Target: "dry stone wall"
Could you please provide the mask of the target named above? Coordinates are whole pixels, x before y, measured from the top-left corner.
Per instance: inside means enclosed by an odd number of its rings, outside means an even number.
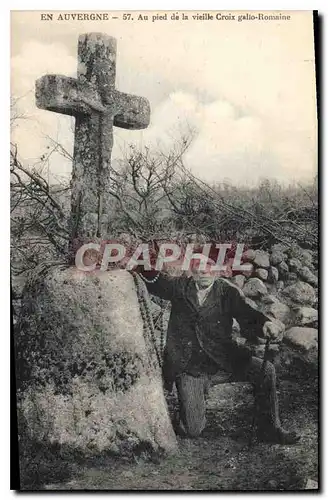
[[[271,352],[272,358],[284,365],[292,364],[295,359],[300,360],[314,369],[317,369],[318,346],[318,280],[316,256],[312,251],[303,249],[298,246],[288,247],[282,244],[274,244],[269,251],[257,250],[248,250],[244,255],[244,261],[252,264],[253,270],[251,275],[238,274],[232,278],[232,282],[242,290],[246,297],[252,300],[256,307],[273,319],[283,323],[285,331],[281,346],[272,345]],[[265,346],[254,347],[254,355],[263,356]],[[239,342],[246,342],[239,330],[235,325],[235,332]]]

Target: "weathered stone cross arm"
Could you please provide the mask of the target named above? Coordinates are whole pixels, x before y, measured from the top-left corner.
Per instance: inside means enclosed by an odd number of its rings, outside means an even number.
[[[150,111],[148,99],[128,94],[115,90],[108,93],[107,98],[108,102],[112,102],[112,105],[104,104],[103,100],[95,85],[88,82],[73,78],[64,76],[48,74],[37,80],[36,85],[36,103],[39,108],[63,114],[74,116],[81,114],[90,115],[95,112],[102,113],[110,112],[114,114],[114,126],[129,129],[141,129],[145,128],[149,125]]]
[[[130,129],[140,129],[145,128],[149,125],[150,115],[150,108],[148,100],[144,98],[120,92],[115,89],[116,63],[116,56],[117,46],[115,38],[99,33],[88,33],[80,36],[78,46],[78,66],[77,79],[58,75],[47,74],[36,81],[36,103],[39,108],[64,114],[75,116],[79,114],[90,114],[94,112],[104,113],[109,112],[113,113],[114,119],[114,126]]]
[[[113,143],[113,126],[129,129],[142,129],[148,126],[150,118],[150,106],[147,99],[120,92],[115,89],[116,63],[116,39],[100,33],[89,33],[80,36],[78,44],[78,64],[77,79],[59,75],[46,75],[36,80],[36,104],[39,108],[75,117],[75,136],[72,177],[71,228],[71,242],[78,240],[82,242],[91,237],[108,237],[109,226],[110,174],[111,154]]]

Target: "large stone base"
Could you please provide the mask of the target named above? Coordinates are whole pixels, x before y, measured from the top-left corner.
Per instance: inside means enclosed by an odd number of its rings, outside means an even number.
[[[55,269],[43,276],[39,276],[28,284],[17,335],[17,354],[18,380],[20,393],[19,406],[29,436],[34,440],[67,445],[87,454],[95,454],[105,451],[126,454],[145,444],[154,451],[170,452],[176,449],[176,441],[169,417],[162,387],[161,375],[151,338],[145,335],[133,278],[127,271],[83,273],[73,268]]]

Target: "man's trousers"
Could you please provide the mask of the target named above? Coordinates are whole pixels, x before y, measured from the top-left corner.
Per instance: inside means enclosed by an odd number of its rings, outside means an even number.
[[[251,357],[244,363],[236,364],[231,374],[231,381],[247,381],[253,384],[258,415],[256,415],[258,423],[266,428],[280,427],[278,400],[276,386],[276,377],[275,368],[272,363],[266,362],[263,366],[263,360],[256,357]],[[200,435],[206,424],[206,396],[210,382],[210,376],[204,373],[195,376],[187,373],[182,373],[176,377],[176,385],[178,393],[179,403],[180,428],[183,432],[192,437],[196,437]]]

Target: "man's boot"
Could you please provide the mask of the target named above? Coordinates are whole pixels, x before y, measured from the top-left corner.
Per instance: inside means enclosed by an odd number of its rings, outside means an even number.
[[[280,421],[278,399],[276,387],[276,377],[274,365],[267,363],[266,368],[258,384],[255,388],[256,424],[257,437],[261,441],[286,445],[291,445],[297,443],[301,436],[295,431],[288,431],[283,428]]]

